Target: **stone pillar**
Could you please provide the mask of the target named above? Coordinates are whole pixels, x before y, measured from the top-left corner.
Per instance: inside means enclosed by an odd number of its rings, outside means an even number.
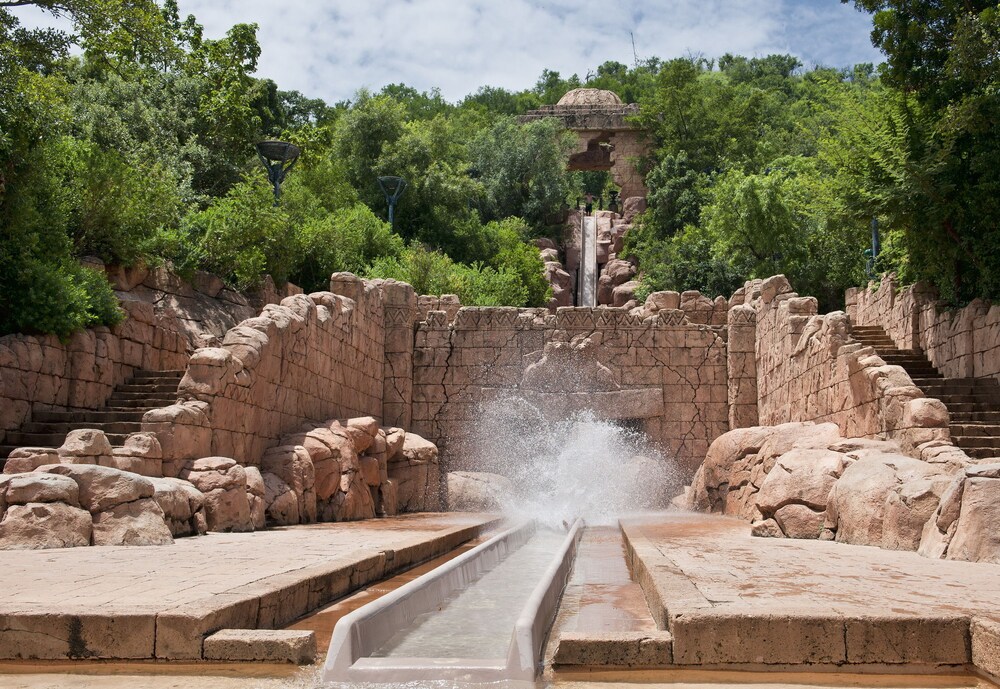
[[[405,283],[388,280],[380,283],[384,306],[384,324],[385,334],[383,400],[383,425],[410,429],[412,420],[413,372],[414,330],[418,317],[417,297],[412,287]]]
[[[740,305],[729,309],[727,319],[728,338],[727,355],[728,381],[729,424],[730,430],[758,425],[757,380],[755,347],[756,335],[756,311],[753,307]]]

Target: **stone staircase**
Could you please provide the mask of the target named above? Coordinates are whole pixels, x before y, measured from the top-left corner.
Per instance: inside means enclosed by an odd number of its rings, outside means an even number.
[[[1000,382],[993,378],[944,378],[919,350],[899,350],[881,326],[853,326],[852,333],[856,340],[873,348],[886,363],[902,366],[927,397],[940,399],[948,408],[952,441],[972,458],[985,458],[1000,457]]]
[[[102,408],[90,411],[39,411],[32,414],[33,420],[24,424],[17,432],[8,432],[0,449],[0,471],[12,449],[26,446],[49,447],[60,447],[69,431],[83,428],[103,430],[112,446],[121,446],[129,434],[140,431],[142,417],[148,410],[176,403],[177,387],[184,374],[183,370],[161,371],[138,370],[124,383],[117,386]]]

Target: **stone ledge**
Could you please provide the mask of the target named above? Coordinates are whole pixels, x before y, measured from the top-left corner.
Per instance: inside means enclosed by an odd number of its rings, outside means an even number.
[[[557,665],[594,666],[629,667],[634,668],[665,667],[673,664],[671,635],[663,630],[653,632],[588,632],[565,633],[561,635],[553,661]]]
[[[204,645],[204,659],[220,661],[285,662],[301,665],[313,664],[316,660],[317,650],[315,634],[313,631],[224,629],[206,638]]]
[[[974,618],[971,627],[971,644],[972,662],[975,667],[994,681],[1000,680],[1000,619]]]

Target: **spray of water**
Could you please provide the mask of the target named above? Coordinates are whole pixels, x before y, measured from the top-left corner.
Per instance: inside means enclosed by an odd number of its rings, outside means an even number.
[[[481,435],[474,458],[475,470],[498,474],[508,479],[498,497],[501,508],[511,516],[536,518],[543,524],[555,527],[581,517],[591,524],[608,524],[623,516],[648,510],[663,509],[680,484],[674,464],[655,448],[644,433],[601,418],[600,410],[582,410],[556,421],[547,420],[544,410],[515,393],[482,405],[479,427]]]

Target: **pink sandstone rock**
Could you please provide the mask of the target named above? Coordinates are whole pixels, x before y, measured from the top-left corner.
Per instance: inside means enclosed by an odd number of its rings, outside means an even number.
[[[283,445],[267,451],[261,461],[261,471],[272,473],[280,478],[295,493],[298,503],[298,513],[301,523],[316,522],[317,514],[314,467],[308,451],[302,446]]]
[[[162,510],[156,500],[148,498],[116,505],[111,509],[93,514],[93,544],[97,546],[140,546],[163,545],[172,543],[173,539]]]
[[[59,455],[55,449],[49,448],[21,447],[12,451],[6,461],[3,472],[5,474],[15,474],[33,471],[41,466],[59,463]]]
[[[188,481],[175,478],[151,478],[155,491],[153,497],[163,513],[165,522],[174,537],[199,535],[207,532],[207,522],[204,512],[204,495]]]
[[[245,467],[245,471],[247,479],[247,495],[250,507],[251,520],[255,530],[260,530],[265,528],[266,524],[266,502],[265,500],[266,490],[263,478],[260,470],[256,467]]]
[[[875,545],[900,549],[917,549],[924,524],[933,512],[948,483],[947,477],[941,475],[936,467],[905,456],[872,452],[860,458],[846,469],[831,492],[827,510],[826,523],[835,527],[837,541],[861,545]],[[919,498],[914,504],[907,506],[904,501],[915,497]],[[915,491],[907,490],[907,485],[916,482]],[[927,479],[934,479],[928,485]]]
[[[68,463],[97,464],[100,457],[112,457],[112,448],[103,431],[90,429],[82,429],[80,430],[73,430],[68,433],[64,442],[58,450],[61,460]]]
[[[79,498],[79,488],[76,482],[72,478],[51,474],[41,474],[29,473],[0,477],[0,509],[5,505],[24,505],[30,503],[50,503],[59,502],[67,504],[73,507],[80,507]]]
[[[0,549],[40,549],[89,546],[91,544],[92,518],[88,511],[60,503],[30,503],[26,505],[15,505],[8,508],[0,524]]]
[[[40,467],[36,472],[53,474],[68,477],[78,484],[80,505],[94,514],[108,510],[121,504],[152,497],[154,493],[154,487],[151,481],[145,477],[111,468],[93,465],[58,464]]]
[[[801,504],[821,512],[826,509],[829,493],[837,479],[841,476],[849,461],[845,455],[823,449],[794,449],[777,458],[773,469],[767,473],[756,497],[756,504],[765,516],[772,515],[783,506],[794,503]]]
[[[816,511],[803,504],[788,504],[776,511],[774,517],[785,537],[799,539],[815,539],[819,537],[824,525],[824,515],[822,511]]]
[[[449,510],[463,512],[484,512],[499,511],[503,509],[504,500],[510,497],[514,488],[513,483],[509,478],[496,474],[484,472],[463,472],[449,472],[447,476],[448,504]]]
[[[618,307],[631,308],[627,305],[634,300],[635,292],[640,288],[641,284],[637,281],[629,281],[617,286],[613,289],[612,302],[613,306]]]
[[[204,507],[208,531],[253,531],[253,525],[247,493],[247,483],[245,470],[232,459],[224,457],[207,457],[185,463],[179,477],[192,483],[204,496]]]
[[[279,477],[266,471],[263,475],[265,487],[265,499],[267,520],[274,525],[293,525],[299,523],[298,498],[292,489]]]

